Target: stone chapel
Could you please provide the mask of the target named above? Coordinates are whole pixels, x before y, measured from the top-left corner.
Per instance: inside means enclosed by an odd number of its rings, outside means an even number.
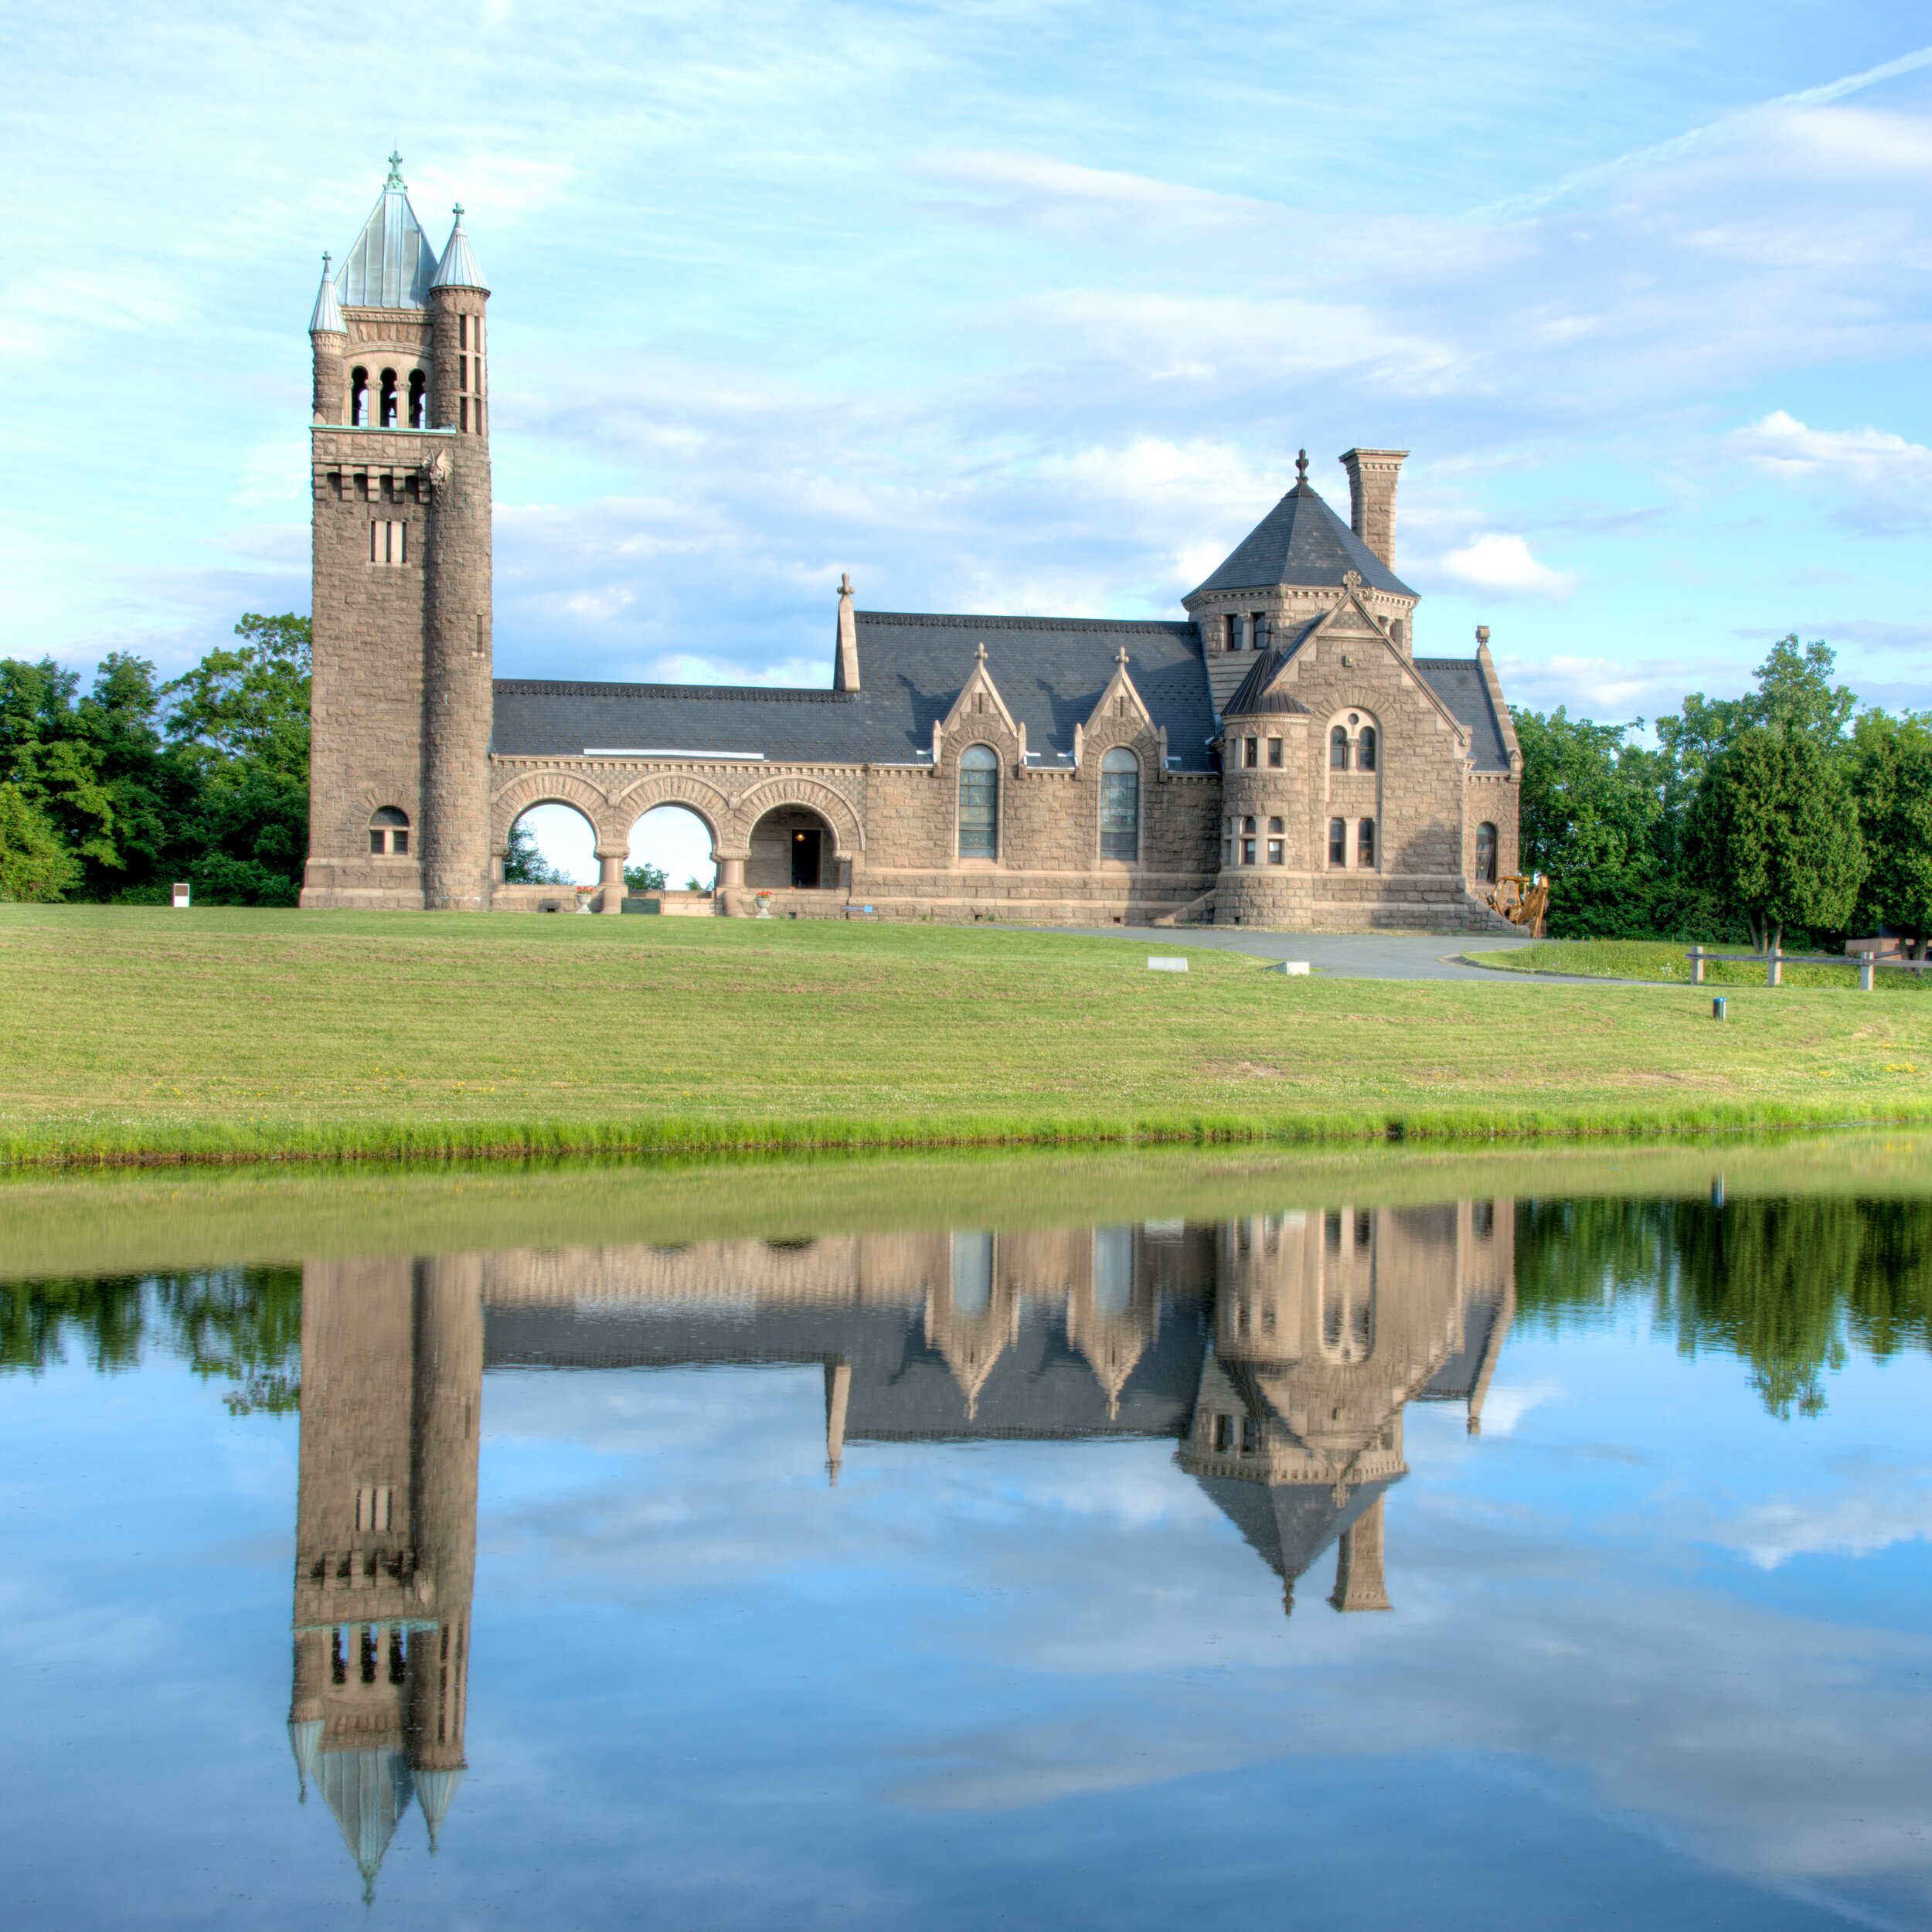
[[[595,910],[626,910],[622,869],[635,821],[660,805],[687,808],[709,828],[717,870],[710,911],[1093,925],[1192,920],[1304,929],[1487,929],[1497,881],[1517,870],[1521,757],[1486,640],[1467,658],[1415,655],[1416,593],[1395,572],[1395,505],[1402,451],[1349,450],[1347,522],[1308,483],[1304,454],[1294,486],[1166,621],[870,612],[841,581],[828,687],[790,689],[493,678],[488,290],[458,209],[440,253],[417,223],[394,155],[379,199],[338,269],[327,257],[311,319],[314,660],[310,846],[304,907],[536,910],[559,906],[556,889],[503,883],[504,854],[517,818],[540,803],[573,807],[593,827],[601,874]]]

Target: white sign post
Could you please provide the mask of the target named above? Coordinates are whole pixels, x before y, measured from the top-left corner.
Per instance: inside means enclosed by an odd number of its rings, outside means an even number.
[[[187,882],[178,882],[172,884],[172,906],[175,909],[185,909],[190,907],[191,896],[190,883]]]

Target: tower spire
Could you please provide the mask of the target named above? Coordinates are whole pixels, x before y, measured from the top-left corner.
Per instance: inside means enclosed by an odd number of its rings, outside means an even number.
[[[384,185],[386,191],[389,189],[403,190],[406,187],[400,172],[403,158],[399,151],[393,149],[388,159],[389,172]]]

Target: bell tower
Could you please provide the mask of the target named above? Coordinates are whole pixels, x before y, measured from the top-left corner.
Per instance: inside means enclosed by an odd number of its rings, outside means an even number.
[[[394,153],[380,197],[338,270],[327,256],[310,327],[314,365],[311,434],[313,658],[309,854],[301,903],[305,907],[480,909],[488,903],[488,750],[492,720],[492,543],[484,283],[457,209],[451,237],[439,257],[417,220]]]

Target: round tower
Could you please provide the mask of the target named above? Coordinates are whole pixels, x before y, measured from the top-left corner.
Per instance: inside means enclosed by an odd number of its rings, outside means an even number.
[[[431,283],[430,427],[453,434],[447,471],[437,462],[425,560],[427,604],[423,687],[423,879],[425,904],[433,909],[478,910],[488,903],[488,755],[492,724],[491,479],[488,439],[486,309],[488,292],[470,247],[458,205],[451,236]]]
[[[1301,702],[1277,682],[1287,658],[1272,648],[1259,659],[1229,702],[1222,731],[1223,841],[1215,906],[1216,923],[1282,927],[1305,924],[1311,908],[1307,882],[1315,858],[1308,849],[1311,820],[1308,794],[1310,713]]]

